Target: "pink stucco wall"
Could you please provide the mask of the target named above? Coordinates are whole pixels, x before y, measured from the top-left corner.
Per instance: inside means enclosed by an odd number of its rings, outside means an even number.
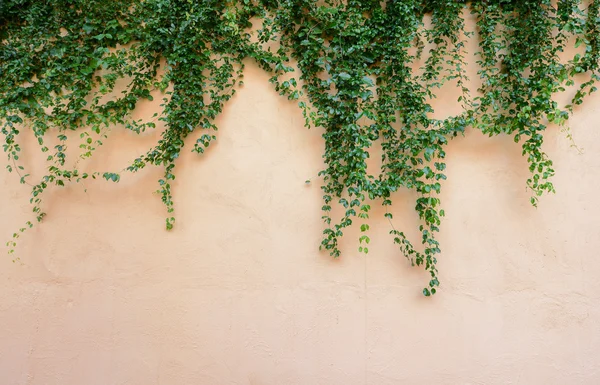
[[[267,75],[250,65],[246,73],[246,83],[221,116],[218,142],[202,158],[187,152],[178,162],[175,192],[177,226],[170,234],[164,230],[164,208],[154,191],[161,170],[147,170],[135,176],[124,176],[119,184],[96,182],[53,190],[46,199],[47,220],[23,237],[17,252],[22,260],[14,264],[8,256],[0,258],[0,385],[222,385],[483,384],[600,384],[600,206],[597,199],[600,186],[600,95],[592,96],[571,121],[575,140],[585,151],[580,155],[557,128],[548,131],[545,149],[555,161],[557,195],[543,197],[538,210],[530,206],[526,189],[527,163],[510,137],[487,138],[470,129],[464,138],[455,139],[448,148],[448,178],[441,198],[447,214],[440,236],[443,252],[439,265],[442,282],[439,294],[427,300],[419,292],[428,277],[422,270],[410,267],[391,242],[388,225],[380,210],[372,215],[370,254],[358,254],[357,232],[345,234],[342,258],[335,260],[317,250],[322,230],[320,180],[322,144],[319,129],[305,130],[300,111],[271,90]],[[88,170],[118,170],[157,140],[157,132],[138,137],[117,128],[89,166]],[[0,172],[0,231],[6,238],[29,217],[28,187],[19,185],[17,175]],[[414,194],[402,191],[394,198],[395,225],[415,235]],[[35,176],[42,172],[39,153],[26,151],[22,158]],[[437,103],[440,114],[456,110],[451,86]],[[157,108],[151,103],[140,108],[140,115],[148,114]]]

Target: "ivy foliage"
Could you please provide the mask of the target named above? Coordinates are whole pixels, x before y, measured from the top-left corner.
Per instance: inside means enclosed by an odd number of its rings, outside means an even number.
[[[416,246],[392,224],[392,214],[386,210],[392,240],[412,263],[425,268],[430,276],[423,295],[435,294],[439,283],[436,265],[440,249],[436,236],[444,213],[438,196],[445,178],[445,144],[471,126],[491,136],[505,134],[512,136],[530,165],[531,176],[526,182],[532,193],[531,202],[535,206],[541,193],[554,191],[552,162],[542,150],[544,130],[551,124],[563,125],[588,93],[594,92],[600,75],[600,1],[571,0],[475,0],[471,2],[448,0],[242,0],[232,1],[210,0],[0,0],[0,123],[9,170],[18,173],[21,183],[31,184],[34,219],[16,233],[8,244],[11,254],[21,233],[45,216],[42,206],[43,193],[51,186],[63,186],[96,177],[117,183],[124,173],[136,172],[150,165],[164,169],[158,187],[167,211],[166,226],[170,230],[174,224],[172,188],[177,158],[192,135],[192,151],[202,154],[216,137],[215,119],[242,83],[244,66],[248,59],[270,73],[276,91],[300,105],[308,127],[322,128],[325,147],[322,175],[324,235],[321,246],[337,258],[340,254],[339,240],[347,228],[358,221],[361,230],[360,251],[368,254],[368,220],[373,201],[390,207],[394,192],[407,188],[417,193],[415,208],[421,220],[419,241]],[[84,172],[81,161],[91,157],[115,125],[139,133],[155,128],[156,118],[166,125],[159,141],[120,172]],[[31,130],[46,158],[45,176],[32,182],[21,164],[19,136],[24,129]],[[450,81],[460,89],[461,114],[442,119],[433,118],[432,102],[438,89]],[[472,90],[466,72],[466,43],[470,38],[479,41],[475,55],[481,87]],[[158,92],[164,95],[161,111],[148,120],[134,119],[132,113],[141,100],[150,100]],[[574,90],[571,103],[560,107],[554,96],[574,85],[576,76],[585,80]],[[373,172],[366,163],[372,153],[381,153],[381,167]],[[465,17],[476,19],[476,31],[465,30]],[[565,58],[564,52],[573,45],[579,50],[573,57]],[[79,148],[78,155],[67,155],[69,147]],[[334,215],[333,207],[340,207],[342,215]]]

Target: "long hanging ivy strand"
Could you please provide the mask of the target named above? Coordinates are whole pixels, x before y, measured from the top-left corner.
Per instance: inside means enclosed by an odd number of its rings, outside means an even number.
[[[46,216],[42,208],[43,193],[51,186],[63,186],[96,177],[118,182],[123,175],[153,164],[165,172],[157,184],[167,211],[166,228],[174,227],[172,182],[175,177],[175,164],[189,136],[193,136],[191,150],[200,154],[216,139],[215,119],[243,81],[244,61],[249,58],[270,74],[277,93],[297,102],[303,112],[307,126],[322,129],[325,148],[322,176],[324,235],[321,246],[338,258],[340,236],[355,222],[361,223],[360,251],[368,254],[370,202],[391,206],[393,192],[406,188],[418,193],[415,208],[420,218],[421,245],[413,245],[402,230],[391,227],[391,238],[408,260],[431,273],[423,294],[434,295],[439,284],[436,264],[440,249],[436,237],[443,214],[438,196],[445,176],[445,144],[470,126],[490,135],[508,134],[521,146],[532,174],[526,182],[534,205],[541,194],[554,191],[552,162],[542,150],[544,131],[549,124],[564,125],[575,107],[592,91],[600,76],[600,1],[564,0],[476,0],[469,2],[454,0],[234,0],[0,0],[0,123],[9,170],[18,174],[21,183],[30,184],[34,218],[16,232],[8,245],[11,254],[20,235]],[[92,156],[115,125],[139,133],[153,129],[157,118],[166,124],[159,141],[120,172],[83,172],[82,161]],[[32,131],[46,159],[45,176],[33,181],[22,166],[17,136],[26,128]],[[439,87],[453,81],[460,90],[461,114],[443,119],[433,119],[431,102]],[[147,120],[134,119],[132,113],[141,99],[151,100],[155,90],[165,95],[161,111]],[[466,42],[477,38],[476,61],[481,88],[470,90],[466,70]],[[582,77],[569,105],[560,106],[553,96],[575,84],[574,77]],[[381,168],[375,174],[367,169],[367,160],[375,147],[382,149]],[[465,31],[465,18],[470,14],[476,19],[476,31]],[[79,149],[77,157],[67,156],[67,147]],[[331,213],[336,206],[342,208],[340,217]],[[578,52],[565,60],[564,51]]]

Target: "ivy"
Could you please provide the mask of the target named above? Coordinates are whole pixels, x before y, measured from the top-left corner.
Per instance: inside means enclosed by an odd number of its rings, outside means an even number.
[[[34,219],[16,232],[8,243],[11,254],[21,234],[45,217],[42,200],[47,188],[83,182],[86,178],[100,178],[116,183],[128,173],[140,171],[147,166],[162,167],[163,173],[157,185],[167,212],[166,229],[174,228],[173,186],[177,161],[189,136],[195,138],[191,150],[201,155],[217,137],[216,119],[243,81],[244,66],[248,59],[269,73],[276,92],[298,103],[305,117],[305,125],[323,130],[325,167],[319,174],[322,178],[324,235],[320,246],[335,257],[341,256],[340,237],[353,224],[360,226],[359,252],[368,253],[371,204],[392,205],[394,193],[407,188],[417,193],[415,208],[421,221],[419,242],[413,244],[402,229],[395,228],[390,210],[386,210],[392,240],[413,265],[423,266],[430,276],[423,293],[427,296],[435,294],[439,285],[437,259],[441,251],[436,237],[444,215],[439,196],[445,178],[445,147],[448,142],[471,126],[490,136],[509,135],[520,145],[532,175],[526,180],[534,207],[543,193],[554,192],[552,162],[542,149],[545,130],[553,123],[564,127],[570,115],[596,87],[600,74],[600,2],[575,0],[479,0],[475,1],[423,0],[239,0],[235,1],[127,0],[0,0],[0,124],[9,171],[17,173],[21,183],[30,184]],[[84,173],[82,162],[92,157],[116,125],[139,134],[155,128],[157,119],[165,124],[158,142],[122,169]],[[46,158],[45,176],[32,181],[20,161],[19,134],[30,128]],[[442,119],[433,118],[431,101],[446,82],[454,82],[459,90],[460,114]],[[466,41],[478,39],[476,55],[481,87],[470,90],[466,70]],[[132,114],[140,100],[153,100],[153,94],[162,96],[161,110],[150,119],[134,119]],[[568,105],[560,106],[553,97],[575,84],[575,76],[584,78]],[[368,160],[381,147],[381,169],[369,169]],[[466,31],[464,17],[470,12],[476,19],[476,31]],[[562,56],[571,43],[580,52],[567,59]],[[80,149],[77,156],[67,149]]]

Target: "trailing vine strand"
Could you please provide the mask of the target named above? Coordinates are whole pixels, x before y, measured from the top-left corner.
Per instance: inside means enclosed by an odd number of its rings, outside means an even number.
[[[167,210],[166,229],[174,227],[172,182],[175,178],[175,165],[189,135],[195,139],[192,151],[202,154],[216,137],[215,119],[243,82],[244,66],[248,58],[270,74],[276,91],[299,104],[308,126],[323,129],[325,168],[318,174],[322,176],[324,236],[320,246],[336,258],[341,254],[339,239],[357,221],[361,231],[359,252],[368,253],[370,204],[377,202],[390,207],[394,192],[407,188],[417,193],[415,208],[420,218],[420,245],[413,245],[403,231],[395,229],[391,212],[386,210],[393,241],[412,264],[424,267],[430,276],[423,295],[435,295],[439,283],[436,265],[440,249],[436,236],[444,213],[439,197],[445,170],[445,144],[471,126],[490,136],[508,134],[521,146],[532,174],[526,182],[532,193],[531,204],[537,205],[539,195],[554,191],[552,162],[542,150],[544,132],[549,124],[565,125],[575,106],[596,89],[595,84],[600,78],[600,1],[564,0],[482,0],[469,2],[452,0],[239,0],[235,1],[151,0],[0,0],[0,121],[9,170],[18,173],[21,182],[31,185],[31,203],[35,219],[17,231],[7,245],[11,254],[21,233],[43,219],[42,198],[49,186],[63,186],[96,177],[117,183],[126,172],[137,172],[150,165],[163,167],[163,177],[158,181],[160,194]],[[83,161],[91,157],[116,125],[138,133],[155,128],[156,119],[165,123],[159,141],[119,172],[84,172]],[[32,181],[21,164],[18,137],[25,128],[31,130],[47,160],[43,178]],[[460,89],[461,114],[442,119],[433,118],[432,101],[440,87],[451,81]],[[479,41],[476,54],[480,87],[472,90],[466,72],[466,45],[471,38]],[[134,119],[132,113],[141,99],[153,100],[153,95],[163,95],[162,110],[150,119]],[[575,77],[585,77],[566,106],[559,106],[554,97],[575,84]],[[381,147],[381,167],[375,173],[366,166],[368,158]],[[476,31],[465,30],[465,17],[476,19]],[[566,60],[563,53],[573,45],[578,53]],[[69,155],[68,147],[79,147],[78,156]],[[342,208],[341,216],[334,215],[334,206]]]

